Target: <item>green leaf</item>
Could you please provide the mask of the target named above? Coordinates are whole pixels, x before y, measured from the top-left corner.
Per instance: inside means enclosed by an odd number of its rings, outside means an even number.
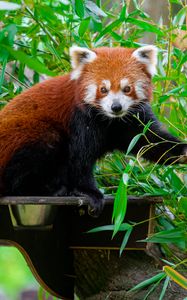
[[[179,191],[183,191],[184,194],[187,194],[187,188],[183,182],[177,174],[176,174],[174,169],[173,168],[169,168],[167,172],[165,174],[165,178],[169,178],[168,179],[171,183],[173,190],[178,193]]]
[[[149,296],[150,295],[151,295],[155,290],[160,283],[160,281],[157,281],[157,282],[153,284],[146,294],[142,300],[146,300],[150,298],[148,298]]]
[[[159,297],[159,300],[163,300],[164,296],[165,296],[166,290],[170,281],[170,278],[167,276],[164,282],[164,283],[161,293]]]
[[[127,8],[126,4],[125,4],[121,11],[119,19],[123,22],[123,20],[124,22],[127,16]]]
[[[81,18],[85,17],[84,16],[85,10],[84,5],[84,1],[82,0],[75,0],[75,10],[77,15]]]
[[[168,230],[159,232],[148,238],[144,240],[141,240],[141,242],[145,242],[160,243],[175,243],[181,241],[187,241],[187,234],[185,230],[180,230],[179,228],[175,228],[175,229]]]
[[[128,202],[127,195],[127,184],[124,184],[123,180],[121,179],[116,195],[114,202],[114,206],[112,219],[114,220],[114,227],[113,238],[118,231],[124,219],[127,207],[127,200]],[[126,174],[127,176],[129,175],[127,174]]]
[[[94,20],[92,17],[90,24],[91,22],[91,28],[92,28],[94,32],[101,32],[102,30],[102,23],[100,21]]]
[[[175,266],[175,264],[165,259],[160,258],[161,260],[162,261],[167,264],[173,267]]]
[[[14,38],[17,32],[17,26],[14,24],[9,24],[9,25],[3,28],[4,29],[0,31],[0,62],[5,63],[6,60],[6,63],[9,55],[9,53],[5,48],[1,47],[1,44],[4,44],[8,46],[12,46],[14,42]]]
[[[128,232],[126,232],[121,245],[120,250],[120,257],[122,253],[125,248],[130,236],[133,229],[132,225],[127,231]]]
[[[96,39],[95,38],[95,42],[96,42],[100,39],[106,34],[111,32],[114,28],[118,28],[121,24],[122,23],[121,20],[117,19],[119,20],[116,20],[108,25],[109,26],[106,26],[104,30],[100,32],[100,33]]]
[[[173,3],[181,5],[181,1],[179,0],[169,0],[170,3]]]
[[[112,219],[114,222],[114,226],[113,238],[119,229],[124,219],[126,213],[127,207],[128,198],[127,197],[127,189],[129,178],[129,174],[132,169],[133,169],[134,165],[131,160],[130,160],[123,173],[122,179],[120,181],[119,185],[114,202],[114,205]]]
[[[134,147],[140,138],[143,134],[141,133],[139,134],[137,134],[131,141],[126,152],[126,155],[128,155]]]
[[[16,10],[21,8],[21,5],[15,3],[4,1],[0,1],[0,10],[7,10],[11,11],[12,10]]]
[[[143,133],[138,133],[140,134],[135,135],[131,141],[127,149],[126,154],[127,155],[128,155],[137,143],[141,137],[141,136],[145,134],[153,122],[150,121],[144,126]]]
[[[36,6],[35,4],[35,7],[37,7],[38,14],[40,14],[40,17],[44,19],[48,22],[54,24],[58,24],[58,20],[57,16],[56,16],[54,11],[50,6],[44,5],[40,5]]]
[[[100,226],[92,229],[87,232],[88,233],[102,232],[105,231],[113,231],[114,229],[114,225],[103,225],[105,226]],[[125,231],[131,229],[132,225],[131,225],[127,223],[122,223],[124,224],[121,224],[118,231]]]
[[[184,22],[186,16],[187,8],[186,6],[181,9],[179,11],[175,16],[173,20],[173,25],[175,26],[179,25],[180,27]]]
[[[145,21],[136,19],[134,18],[128,17],[126,21],[127,23],[131,23],[145,30],[145,31],[152,32],[158,35],[162,36],[164,35],[163,31],[159,29],[156,25],[151,24]]]
[[[86,31],[87,30],[90,23],[90,18],[91,17],[87,18],[81,21],[79,28],[79,32],[78,30],[79,33],[79,36],[82,37],[83,37]]]
[[[179,207],[183,210],[186,217],[187,217],[187,197],[181,197],[179,201]]]
[[[93,233],[97,232],[110,231],[114,230],[114,225],[107,225],[103,226],[100,226],[92,229],[86,232],[87,233]]]
[[[2,93],[2,87],[4,80],[5,71],[7,62],[7,58],[5,58],[2,64],[2,69],[0,75],[0,93]]]
[[[14,42],[14,38],[17,32],[17,26],[14,24],[9,24],[9,25],[3,28],[4,29],[0,31],[0,42],[4,43],[4,44],[12,46]]]
[[[164,266],[163,269],[164,271],[167,275],[168,276],[180,286],[187,290],[187,278],[182,275],[171,267],[169,266]]]
[[[145,288],[145,287],[150,285],[165,278],[166,276],[167,275],[163,273],[165,272],[162,272],[158,274],[138,284],[128,291],[130,292],[137,291],[137,290]]]
[[[33,57],[29,56],[23,52],[19,50],[15,50],[10,47],[6,45],[1,44],[2,48],[6,49],[15,59],[20,61],[21,62],[25,64],[30,68],[38,72],[38,73],[45,74],[51,76],[56,76],[54,75],[56,74],[51,71],[36,58],[31,58]]]
[[[154,122],[149,120],[149,122],[145,125],[143,130],[143,134],[145,134],[149,128]]]

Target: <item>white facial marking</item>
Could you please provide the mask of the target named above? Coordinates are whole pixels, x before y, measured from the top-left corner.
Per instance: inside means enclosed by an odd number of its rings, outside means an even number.
[[[158,48],[152,45],[148,45],[139,48],[133,52],[132,56],[134,57],[140,62],[146,65],[147,70],[150,74],[152,77],[155,73],[156,74],[157,56]]]
[[[123,89],[127,86],[129,85],[129,80],[126,78],[125,78],[120,81],[120,85],[121,89]]]
[[[84,100],[86,103],[90,103],[94,102],[94,101],[96,97],[97,87],[97,85],[93,83],[91,85],[90,83],[86,89]]]
[[[134,102],[131,97],[124,95],[125,94],[121,91],[115,93],[111,91],[108,95],[103,98],[100,102],[101,107],[106,115],[113,118],[117,117],[121,117],[125,115],[130,106],[131,106],[135,103]],[[122,107],[121,111],[118,113],[114,113],[111,108],[113,103],[119,103]]]
[[[103,80],[102,83],[106,88],[108,91],[109,91],[111,87],[111,83],[110,80]]]
[[[146,98],[143,86],[144,84],[145,83],[141,80],[137,80],[135,84],[135,91],[137,96],[139,100],[142,100]]]

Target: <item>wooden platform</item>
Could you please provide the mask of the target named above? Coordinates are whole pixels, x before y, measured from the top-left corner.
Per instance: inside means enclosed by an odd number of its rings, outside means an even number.
[[[75,273],[74,275],[73,252],[77,249],[119,249],[123,236],[123,232],[119,233],[115,239],[111,240],[111,232],[102,232],[91,234],[85,233],[89,230],[98,226],[111,224],[111,220],[113,205],[113,197],[106,197],[104,210],[99,218],[90,217],[87,212],[88,201],[83,197],[4,197],[0,198],[0,244],[5,245],[11,245],[15,246],[21,251],[39,283],[46,289],[54,295],[62,299],[73,299]],[[43,205],[51,205],[55,210],[54,217],[50,226],[13,226],[9,208],[24,204],[25,205],[36,205],[36,209]],[[137,223],[149,219],[154,214],[154,204],[163,202],[160,197],[128,197],[128,206],[125,221],[135,222]],[[136,241],[146,238],[147,234],[152,230],[152,224],[149,222],[144,222],[135,227],[129,240],[127,247],[128,250],[144,250],[146,245],[142,242]]]

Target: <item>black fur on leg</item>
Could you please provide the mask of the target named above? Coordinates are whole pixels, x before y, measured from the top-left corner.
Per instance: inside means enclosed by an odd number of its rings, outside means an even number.
[[[67,160],[63,161],[63,156],[67,157],[67,150],[61,149],[60,145],[50,145],[38,142],[34,144],[25,146],[17,151],[15,153],[12,158],[7,165],[4,172],[2,180],[3,180],[4,191],[3,194],[7,195],[11,195],[38,196],[53,195],[61,186],[67,184]],[[60,167],[63,165],[63,168]]]

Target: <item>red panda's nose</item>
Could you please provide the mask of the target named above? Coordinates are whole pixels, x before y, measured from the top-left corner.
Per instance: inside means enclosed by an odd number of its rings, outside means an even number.
[[[121,111],[122,109],[122,107],[120,103],[113,103],[111,107],[111,110],[115,113],[117,113]]]

